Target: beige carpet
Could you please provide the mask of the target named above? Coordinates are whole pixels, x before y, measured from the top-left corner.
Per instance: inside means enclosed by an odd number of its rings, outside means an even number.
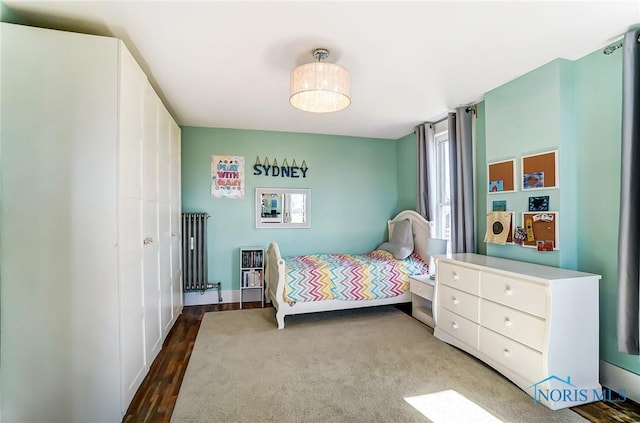
[[[434,338],[430,329],[393,307],[376,308],[286,317],[286,329],[277,331],[273,309],[258,309],[205,313],[173,414],[172,422],[415,422],[582,422],[587,421],[568,409],[553,412],[541,404],[535,404],[532,398],[499,374],[472,357]]]

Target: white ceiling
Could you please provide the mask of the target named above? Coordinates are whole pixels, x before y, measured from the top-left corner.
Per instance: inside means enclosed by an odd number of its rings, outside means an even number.
[[[577,59],[618,39],[632,25],[640,22],[640,1],[468,1],[373,1],[308,2],[304,1],[195,1],[145,1],[75,2],[2,0],[32,24],[118,37],[124,40],[180,125],[270,130],[397,139],[411,132],[416,124],[441,117],[454,107],[480,101],[485,93],[556,58]],[[329,48],[331,54],[328,60],[346,67],[352,74],[352,105],[344,111],[327,114],[311,114],[296,110],[288,103],[289,73],[293,67],[312,60],[311,51],[317,47]]]

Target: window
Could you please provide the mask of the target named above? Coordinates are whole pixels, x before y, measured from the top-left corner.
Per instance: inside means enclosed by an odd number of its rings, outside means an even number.
[[[256,188],[256,228],[310,228],[310,189],[304,189]]]
[[[435,130],[439,130],[435,135],[436,159],[436,210],[435,229],[437,238],[446,239],[448,242],[448,251],[450,251],[451,229],[451,220],[450,183],[451,179],[450,174],[450,166],[448,130],[446,126],[447,122],[445,120],[443,128],[438,128],[438,124]]]

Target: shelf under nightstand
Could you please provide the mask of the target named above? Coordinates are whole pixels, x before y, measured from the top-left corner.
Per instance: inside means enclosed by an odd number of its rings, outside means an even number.
[[[435,280],[430,279],[429,275],[414,275],[409,277],[411,297],[412,297],[412,316],[418,320],[433,328],[434,327],[433,308],[433,303]]]

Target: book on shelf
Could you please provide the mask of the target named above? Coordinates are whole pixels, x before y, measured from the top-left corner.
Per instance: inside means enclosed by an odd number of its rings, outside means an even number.
[[[246,268],[255,267],[262,267],[263,255],[262,251],[254,250],[247,251],[243,251],[242,258],[242,267]]]
[[[262,287],[262,271],[251,269],[253,270],[246,270],[242,272],[242,288],[257,288]]]

